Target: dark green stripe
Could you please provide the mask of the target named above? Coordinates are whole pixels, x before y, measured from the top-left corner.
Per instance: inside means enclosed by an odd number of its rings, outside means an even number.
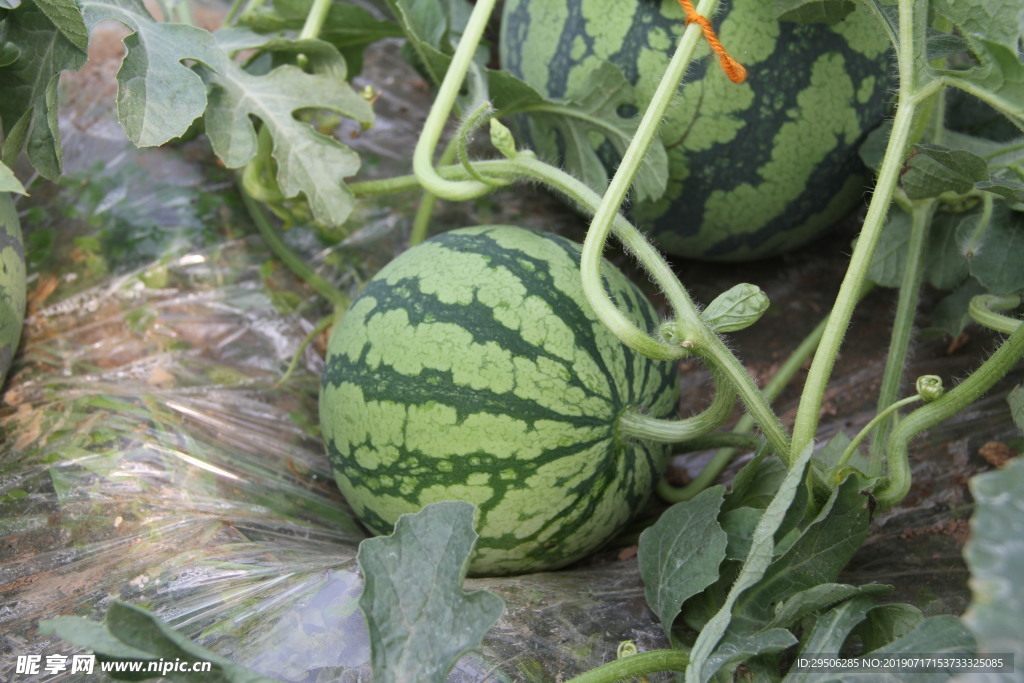
[[[506,269],[518,277],[526,291],[526,297],[535,296],[547,302],[555,315],[559,317],[573,333],[576,348],[585,351],[602,373],[611,392],[609,398],[615,406],[622,406],[619,387],[614,374],[610,371],[602,349],[599,345],[595,331],[604,332],[597,321],[585,313],[581,287],[575,297],[556,287],[546,262],[519,251],[513,251],[486,235],[470,235],[459,233],[445,233],[433,239],[457,252],[477,254],[487,258],[492,267]],[[535,233],[556,248],[568,255],[572,261],[578,264],[580,256],[579,246],[566,239],[547,233]],[[523,262],[529,263],[533,269],[524,268]]]

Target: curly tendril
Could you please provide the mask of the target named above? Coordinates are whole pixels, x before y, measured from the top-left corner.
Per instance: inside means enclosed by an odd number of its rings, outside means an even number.
[[[617,648],[616,658],[621,659],[638,654],[639,651],[635,642],[631,640],[626,640],[620,642]]]
[[[929,403],[942,397],[945,392],[941,377],[934,375],[924,375],[917,378],[915,385],[916,392],[925,403]]]

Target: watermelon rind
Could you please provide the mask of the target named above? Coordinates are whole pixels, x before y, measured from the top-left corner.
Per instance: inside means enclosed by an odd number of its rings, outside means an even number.
[[[668,253],[688,258],[736,262],[772,256],[794,249],[821,235],[865,199],[868,174],[857,154],[866,135],[881,124],[889,109],[893,79],[889,39],[871,15],[860,7],[835,24],[802,24],[775,20],[773,3],[762,0],[730,0],[713,19],[720,41],[747,70],[748,78],[742,85],[730,82],[703,41],[659,132],[670,158],[667,191],[660,199],[632,205],[631,214]],[[551,98],[563,98],[587,85],[595,71],[606,60],[616,65],[635,88],[637,109],[642,111],[657,86],[685,25],[678,0],[505,0],[499,49],[502,67]],[[520,135],[544,158],[561,164],[565,145],[537,116],[517,117]],[[619,161],[609,144],[596,141],[609,170]]]
[[[331,334],[321,388],[320,419],[327,452],[339,487],[361,521],[374,534],[390,533],[398,517],[440,500],[463,500],[477,505],[479,538],[469,570],[475,575],[496,575],[556,569],[587,556],[619,532],[649,497],[668,455],[666,446],[618,435],[617,417],[630,408],[662,419],[677,415],[678,383],[676,364],[648,359],[625,347],[597,319],[584,299],[579,272],[580,246],[562,237],[511,226],[488,226],[447,231],[407,251],[383,268],[366,286]],[[622,273],[606,262],[601,273],[608,293],[641,329],[654,329],[660,320],[648,300]]]

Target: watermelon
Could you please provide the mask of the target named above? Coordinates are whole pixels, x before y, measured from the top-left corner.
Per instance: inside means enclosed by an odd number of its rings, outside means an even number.
[[[649,360],[624,346],[598,321],[584,299],[579,272],[580,246],[559,236],[508,226],[464,228],[443,233],[403,253],[371,279],[331,334],[321,388],[320,421],[328,455],[340,489],[362,522],[374,534],[390,533],[398,517],[436,501],[461,500],[477,505],[479,538],[469,569],[475,575],[496,575],[555,569],[586,556],[618,533],[648,498],[668,456],[666,446],[617,435],[616,418],[630,407],[661,419],[677,414],[678,381],[675,363]],[[653,330],[660,321],[648,300],[621,272],[605,262],[603,276],[608,293],[641,329]]]
[[[1,386],[20,342],[24,317],[26,298],[26,264],[20,224],[11,193],[0,192],[0,384]]]
[[[632,218],[648,230],[662,249],[677,256],[720,261],[743,261],[775,255],[802,245],[827,230],[863,199],[867,176],[857,150],[867,134],[881,123],[888,110],[891,68],[888,39],[873,17],[860,8],[833,25],[780,22],[773,17],[774,3],[767,0],[730,0],[712,20],[724,47],[748,70],[747,82],[737,85],[729,81],[703,41],[660,132],[669,156],[668,188],[660,199],[631,206]],[[564,98],[592,87],[590,76],[606,59],[617,66],[635,87],[637,111],[642,111],[657,86],[685,25],[678,0],[505,0],[500,39],[501,66],[550,98]],[[541,127],[543,113],[519,121],[519,134],[540,156],[558,162],[562,157],[562,141]],[[609,169],[618,161],[611,145],[598,139],[595,144]]]

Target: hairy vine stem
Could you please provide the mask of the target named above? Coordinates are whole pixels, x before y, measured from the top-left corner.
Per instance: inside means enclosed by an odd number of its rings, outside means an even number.
[[[910,490],[911,475],[908,457],[910,441],[922,432],[965,409],[989,390],[997,382],[1005,376],[1024,355],[1024,325],[1020,325],[985,362],[962,382],[939,398],[918,408],[905,417],[891,434],[888,444],[888,479],[875,493],[876,501],[884,508],[890,508],[901,502]]]
[[[915,3],[911,0],[900,0],[898,8],[899,18],[899,34],[897,42],[897,58],[900,77],[898,103],[884,158],[863,226],[819,347],[812,362],[798,408],[793,431],[793,453],[799,453],[814,441],[827,385],[858,299],[857,295],[866,280],[869,265],[878,243],[902,167],[904,155],[913,128],[917,107],[933,90],[928,88],[917,89],[915,85],[916,37],[915,20]]]
[[[684,671],[690,662],[689,654],[680,650],[654,650],[614,660],[570,679],[567,683],[612,683],[628,678],[666,671]]]
[[[596,209],[584,243],[581,261],[581,277],[588,302],[602,321],[611,316],[615,305],[608,297],[600,283],[600,262],[606,242],[616,218],[643,160],[660,128],[660,124],[692,59],[702,33],[700,25],[692,23],[685,29],[670,63],[645,111],[636,133],[628,146],[618,167]],[[676,316],[684,317],[703,328],[697,309],[671,270],[670,277],[658,280]],[[708,15],[717,7],[718,0],[703,0],[698,9],[699,14]],[[641,257],[641,262],[648,266],[652,263]],[[659,253],[656,260],[663,262]],[[676,284],[666,288],[673,280]]]
[[[733,458],[736,452],[735,444],[725,444],[711,443],[712,446],[722,446],[694,479],[684,487],[674,487],[664,479],[658,482],[657,494],[666,502],[673,503],[688,500],[702,491],[713,483]],[[817,347],[827,322],[827,318],[821,320],[790,355],[765,385],[762,391],[768,401],[773,401],[792,380],[814,352]],[[738,421],[729,434],[711,436],[736,437],[741,447],[756,448],[761,441],[747,433],[755,426],[754,417],[749,413],[745,413]],[[700,445],[694,440],[686,444],[689,446]],[[695,447],[690,450],[701,450]]]
[[[456,201],[462,201],[476,198],[490,192],[493,188],[490,184],[474,179],[451,180],[440,175],[434,167],[434,154],[449,116],[495,5],[497,0],[477,0],[423,127],[413,154],[413,171],[423,188],[428,192],[441,198]]]
[[[617,431],[620,436],[664,443],[677,443],[692,440],[708,433],[722,425],[732,415],[736,399],[736,393],[727,382],[717,381],[715,396],[710,405],[702,412],[687,418],[670,420],[655,418],[630,408],[619,415],[617,422]]]
[[[999,312],[1013,309],[1021,306],[1023,298],[1019,295],[1000,295],[984,294],[973,297],[969,303],[968,312],[972,319],[979,324],[990,329],[1006,334],[1011,334],[1019,328],[1024,323],[1021,319],[1003,315]]]
[[[294,273],[315,291],[329,301],[335,309],[346,310],[350,302],[349,297],[310,267],[303,258],[286,245],[268,219],[261,205],[243,189],[240,193],[243,203],[261,235],[275,255]]]
[[[877,401],[878,420],[870,449],[868,475],[880,476],[884,468],[884,451],[886,442],[897,417],[896,412],[887,412],[899,394],[910,346],[923,277],[928,237],[936,204],[935,199],[914,203],[911,212],[911,229],[906,251],[907,255],[898,300],[885,367]]]

